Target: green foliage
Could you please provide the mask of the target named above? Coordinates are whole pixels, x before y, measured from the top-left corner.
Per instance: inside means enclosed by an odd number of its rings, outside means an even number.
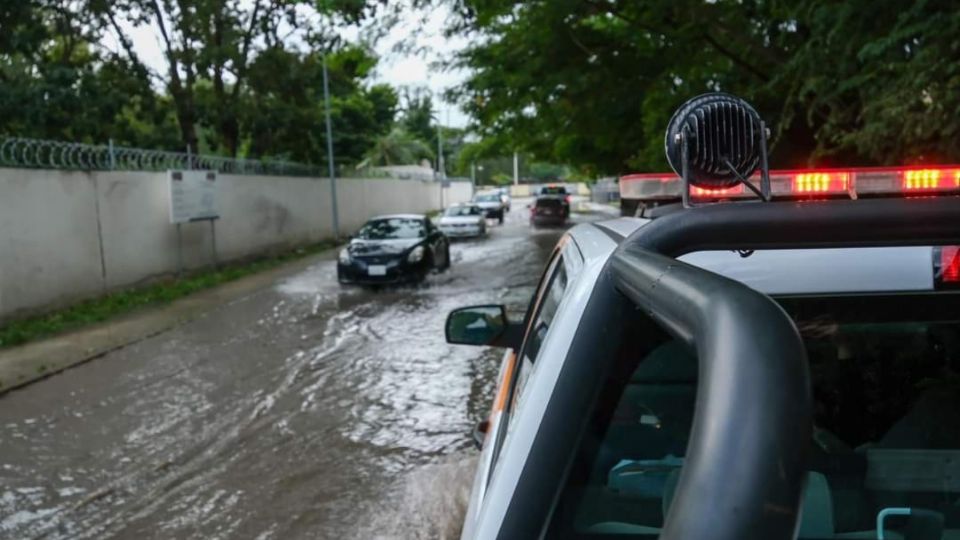
[[[249,143],[247,152],[256,156],[281,158],[308,163],[326,162],[326,135],[322,80],[322,57],[319,53],[300,54],[277,48],[262,52],[251,66],[247,91],[240,123],[240,132]],[[357,164],[377,138],[388,133],[394,121],[398,99],[394,89],[380,84],[365,89],[360,83],[368,74],[375,60],[368,52],[358,48],[348,48],[328,55],[331,99],[331,117],[334,128],[334,150],[338,164]]]
[[[433,120],[434,120],[433,102],[430,94],[419,88],[412,91],[408,90],[404,94],[404,107],[401,122],[405,130],[413,136],[428,144],[436,141],[436,134]]]
[[[923,0],[915,2],[887,1],[876,4],[821,3],[807,2],[795,14],[804,24],[799,30],[806,38],[786,66],[783,78],[793,82],[791,99],[801,105],[805,115],[798,119],[815,127],[817,157],[832,162],[849,162],[851,156],[877,164],[897,164],[919,162],[955,162],[960,160],[960,116],[960,66],[956,61],[960,52],[960,12],[954,2]]]
[[[502,186],[512,184],[512,177],[506,173],[498,172],[492,175],[491,180],[494,185]]]
[[[6,2],[0,9],[0,102],[0,133],[39,138],[61,138],[84,142],[104,142],[111,137],[119,144],[168,148],[177,147],[176,131],[168,101],[155,95],[147,71],[127,59],[94,46],[100,37],[95,20],[89,13],[76,13],[57,8],[59,3],[49,0],[33,0],[24,2]]]
[[[415,164],[424,159],[433,159],[436,155],[426,143],[407,132],[400,127],[395,127],[391,132],[374,140],[373,144],[367,152],[361,166],[382,166]]]
[[[313,29],[308,0],[75,0],[28,0],[0,5],[0,134],[103,143],[112,138],[116,144],[183,151],[187,145],[196,150],[230,156],[289,159],[309,163],[326,162],[322,65],[324,55],[328,60],[335,153],[339,164],[357,163],[377,138],[391,131],[399,103],[396,91],[389,86],[366,84],[378,60],[367,48],[342,44],[336,36]],[[128,29],[148,26],[157,32],[167,65],[158,73],[151,72],[134,51]],[[319,5],[320,13],[342,23],[372,14],[360,1],[336,0]]]
[[[556,0],[528,2],[517,0],[459,0],[460,21],[450,32],[475,31],[481,37],[457,56],[454,64],[472,72],[465,83],[450,94],[472,114],[485,146],[526,151],[540,158],[570,164],[589,174],[665,169],[661,138],[673,108],[692,96],[711,90],[729,91],[752,101],[774,130],[773,166],[786,167],[813,164],[878,164],[960,160],[960,116],[960,68],[955,60],[960,52],[960,10],[948,0],[824,2],[820,0],[780,1],[715,1]]]

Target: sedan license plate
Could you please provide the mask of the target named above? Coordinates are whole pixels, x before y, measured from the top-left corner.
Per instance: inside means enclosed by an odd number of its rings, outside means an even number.
[[[386,276],[386,266],[382,265],[369,265],[368,268],[368,275],[373,276]]]
[[[550,215],[553,214],[553,210],[549,209],[546,209],[542,210],[542,213],[546,215]]]

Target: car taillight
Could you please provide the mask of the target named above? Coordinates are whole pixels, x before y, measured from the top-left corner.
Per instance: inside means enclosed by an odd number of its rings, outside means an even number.
[[[953,288],[960,287],[960,246],[938,246],[933,248],[934,268],[934,281],[937,288]]]

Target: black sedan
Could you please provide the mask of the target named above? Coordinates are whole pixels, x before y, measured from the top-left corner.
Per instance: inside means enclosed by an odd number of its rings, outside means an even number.
[[[444,270],[450,266],[449,242],[446,236],[435,227],[426,216],[412,214],[400,214],[375,217],[369,220],[340,252],[337,265],[338,281],[343,284],[387,284],[423,280],[432,269]]]
[[[531,207],[530,221],[533,226],[553,225],[557,226],[564,225],[569,215],[569,206],[564,204],[564,199],[556,197],[538,197]]]

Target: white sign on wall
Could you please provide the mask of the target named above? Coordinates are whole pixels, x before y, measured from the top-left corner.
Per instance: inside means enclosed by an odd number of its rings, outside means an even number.
[[[216,201],[217,175],[215,171],[200,171],[192,170],[182,171],[172,170],[167,172],[170,191],[170,221],[174,224],[202,220],[215,219],[219,218]]]

